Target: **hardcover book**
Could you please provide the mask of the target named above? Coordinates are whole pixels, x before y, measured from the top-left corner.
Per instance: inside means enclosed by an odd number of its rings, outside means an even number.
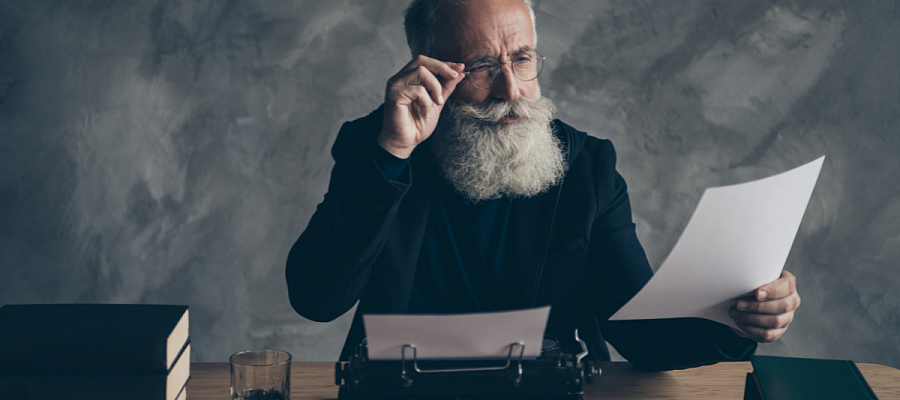
[[[755,371],[747,374],[744,400],[793,400],[797,399],[838,400],[876,400],[877,398],[854,362],[849,360],[840,360],[795,358],[768,356],[754,356],[750,359]]]
[[[0,374],[17,373],[114,372],[166,372],[170,370],[189,339],[188,307],[175,305],[96,304],[43,304],[39,305],[5,305],[0,308]]]
[[[3,389],[4,398],[12,398],[22,400],[116,400],[124,399],[135,400],[183,400],[186,396],[186,386],[190,376],[190,343],[186,343],[170,371],[118,372],[109,371],[105,372],[57,373],[53,372],[43,373],[26,373],[0,374],[0,385]]]

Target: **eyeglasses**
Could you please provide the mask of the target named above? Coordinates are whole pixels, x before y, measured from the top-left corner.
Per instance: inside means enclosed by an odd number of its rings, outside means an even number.
[[[503,65],[510,64],[512,71],[517,78],[523,81],[530,81],[536,79],[542,70],[543,62],[545,58],[542,53],[536,50],[527,50],[519,53],[515,55],[512,61],[502,63],[494,58],[488,57],[477,60],[471,63],[464,72],[474,87],[484,90],[488,89],[495,85],[499,79]]]

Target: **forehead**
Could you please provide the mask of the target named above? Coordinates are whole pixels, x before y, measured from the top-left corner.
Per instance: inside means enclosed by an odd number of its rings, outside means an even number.
[[[527,6],[520,0],[484,0],[480,1],[468,1],[459,5],[447,6],[441,9],[436,16],[435,35],[436,57],[448,61],[468,61],[476,57],[491,56],[500,58],[534,46],[534,37],[532,23]]]

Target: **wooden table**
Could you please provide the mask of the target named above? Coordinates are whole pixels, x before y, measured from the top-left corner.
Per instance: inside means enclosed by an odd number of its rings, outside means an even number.
[[[742,399],[746,374],[753,369],[749,362],[723,363],[686,370],[663,372],[653,372],[635,371],[627,362],[607,362],[599,364],[604,373],[592,384],[585,385],[585,399]],[[334,384],[334,362],[294,362],[291,368],[292,400],[337,399],[337,388]],[[187,400],[228,400],[230,393],[229,363],[192,363],[191,368],[191,379],[187,388]],[[880,400],[900,399],[900,370],[881,365],[859,363],[858,367]]]

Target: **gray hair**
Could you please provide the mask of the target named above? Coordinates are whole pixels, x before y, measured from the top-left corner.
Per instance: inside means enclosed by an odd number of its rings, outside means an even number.
[[[435,45],[434,29],[436,16],[439,9],[447,5],[453,5],[464,4],[468,0],[413,0],[406,10],[404,24],[407,40],[409,46],[413,57],[420,55],[424,55],[430,57],[434,57],[436,52]],[[535,43],[537,41],[536,22],[533,0],[521,0],[528,8],[534,32]]]
[[[533,197],[561,183],[568,167],[565,150],[559,138],[555,135],[552,122],[557,109],[549,98],[541,97],[538,91],[535,98],[521,97],[512,101],[486,101],[478,106],[451,100],[447,102],[434,135],[431,149],[440,171],[445,180],[471,204],[507,196],[512,199]],[[511,124],[498,123],[501,118],[509,115],[519,116],[520,120]]]

